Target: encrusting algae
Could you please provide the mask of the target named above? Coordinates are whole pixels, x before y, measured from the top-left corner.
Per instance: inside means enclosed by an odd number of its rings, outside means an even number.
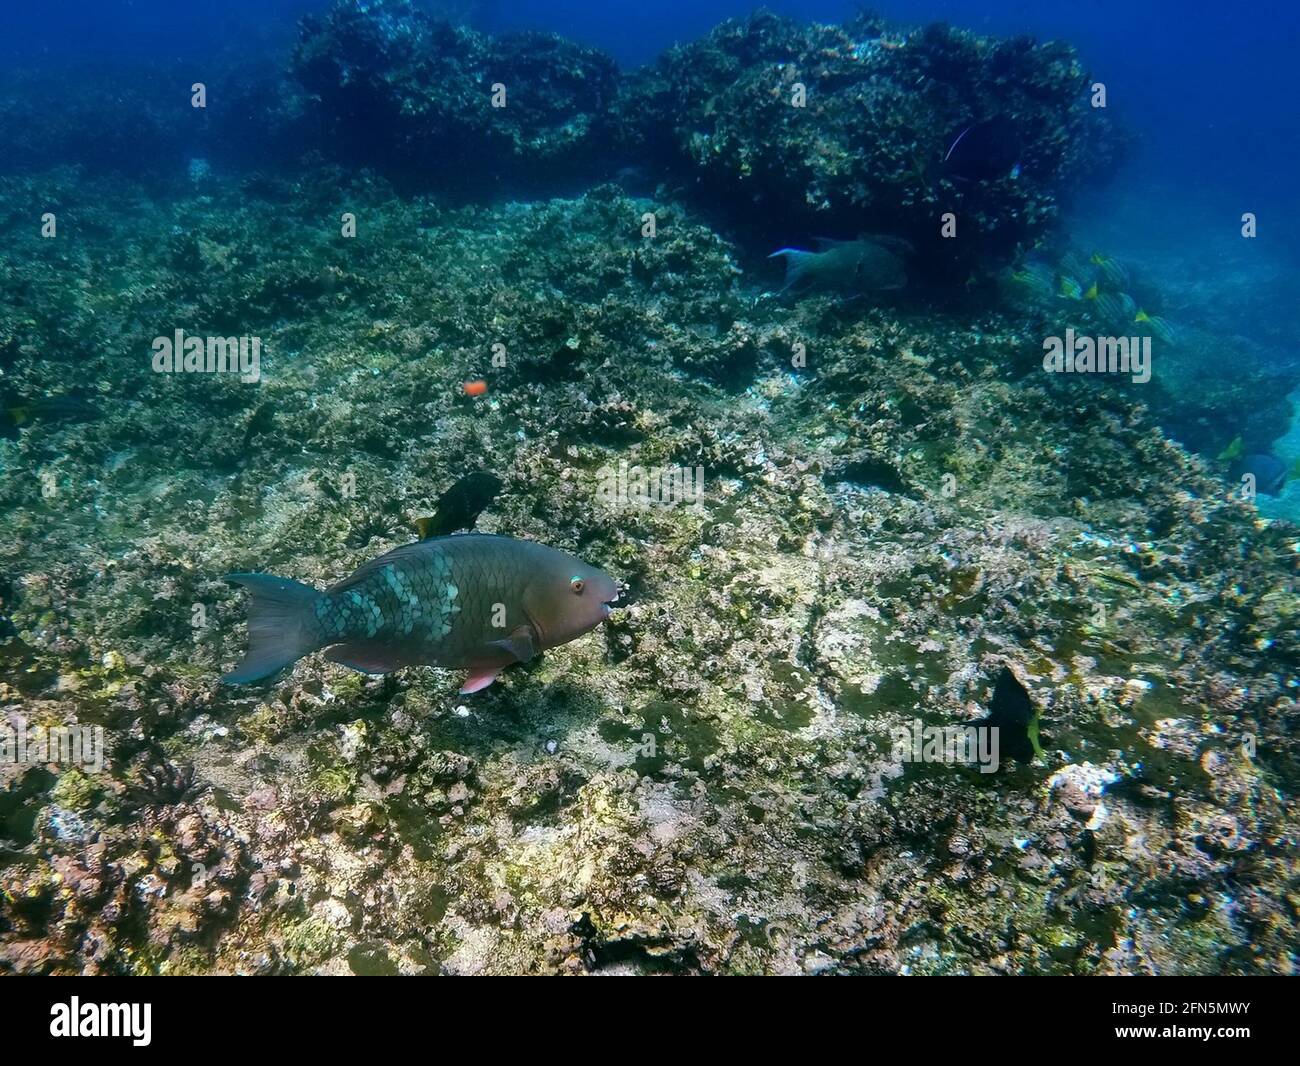
[[[1296,790],[1300,777],[1296,530],[1268,521],[1160,426],[1191,417],[1187,392],[1041,374],[1041,340],[1063,307],[1105,320],[1140,278],[1135,266],[1076,252],[1078,297],[1058,295],[1063,245],[1047,245],[1073,164],[1119,151],[1109,124],[1089,128],[1076,96],[1087,75],[1068,46],[1002,42],[945,28],[884,31],[878,20],[805,28],[767,14],[732,22],[627,75],[593,49],[440,30],[403,4],[340,4],[309,23],[255,130],[221,142],[277,145],[256,169],[227,157],[161,188],[144,170],[54,167],[73,150],[35,123],[19,125],[13,157],[32,169],[0,175],[1,254],[0,365],[14,396],[93,396],[94,418],[32,417],[0,444],[0,701],[7,724],[103,728],[104,769],[0,762],[0,970],[16,973],[1288,973],[1294,971]],[[789,236],[726,226],[757,186],[808,234],[893,234],[907,285],[781,286],[768,254]],[[505,70],[523,54],[540,56],[525,84],[554,94],[489,135],[476,126],[491,105],[431,99],[429,72]],[[150,341],[177,329],[261,338],[260,378],[150,371]],[[996,771],[894,758],[896,733],[993,725],[1019,731]],[[1009,119],[1026,161],[1066,144],[1049,169],[942,161],[974,102]],[[702,468],[704,492],[680,506],[596,493],[620,462],[646,473]],[[937,259],[929,218],[950,195],[990,241]],[[470,160],[453,193],[417,180],[424,146],[455,134]],[[766,86],[779,61],[829,87],[795,118]],[[543,184],[526,200],[477,201],[471,186],[508,162]],[[621,152],[663,177],[634,197],[606,171]],[[68,202],[57,245],[26,224],[30,203]],[[348,104],[377,86],[376,139],[361,137]],[[165,148],[177,135],[145,106],[134,121]],[[1180,353],[1209,344],[1200,326],[1178,323]],[[953,79],[940,93],[915,91],[918,70]],[[491,485],[433,496],[479,470]],[[374,158],[391,134],[406,155]]]

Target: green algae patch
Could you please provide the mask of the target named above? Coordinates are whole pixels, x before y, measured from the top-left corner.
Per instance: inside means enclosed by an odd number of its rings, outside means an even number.
[[[653,700],[643,706],[638,713],[641,720],[640,727],[612,719],[605,719],[598,724],[597,730],[602,739],[611,744],[631,747],[638,753],[633,765],[640,775],[660,776],[669,762],[678,764],[701,773],[705,768],[705,759],[719,750],[720,742],[716,727],[701,715],[679,704],[660,700]]]
[[[805,702],[792,699],[767,700],[759,706],[754,715],[761,722],[787,733],[795,733],[809,726],[815,718],[815,710]]]
[[[784,661],[777,661],[771,664],[771,672],[777,684],[773,686],[777,693],[758,704],[754,715],[759,721],[785,732],[798,732],[811,724],[816,715],[816,708],[803,696],[812,679],[805,670]]]
[[[388,798],[383,807],[388,825],[394,830],[402,843],[410,846],[416,858],[422,861],[431,861],[435,856],[435,846],[442,834],[437,818],[420,800],[408,793]]]
[[[70,811],[81,811],[90,809],[104,793],[93,779],[73,766],[65,770],[61,773],[51,793],[51,799],[60,806]]]
[[[325,920],[314,916],[310,916],[284,926],[281,931],[283,955],[291,965],[304,970],[320,965],[338,951],[342,941],[342,935]]]
[[[357,944],[351,948],[347,955],[348,966],[352,973],[359,976],[396,976],[400,973],[398,966],[389,955],[383,944],[371,942]]]
[[[883,714],[903,712],[913,714],[919,709],[921,701],[919,693],[907,678],[898,674],[889,674],[882,678],[874,690],[869,693],[859,686],[845,683],[841,687],[840,705],[850,713],[862,718],[873,718]]]
[[[341,804],[350,800],[358,784],[358,773],[355,766],[345,763],[340,755],[337,743],[332,738],[311,742],[307,748],[307,787],[328,803]]]

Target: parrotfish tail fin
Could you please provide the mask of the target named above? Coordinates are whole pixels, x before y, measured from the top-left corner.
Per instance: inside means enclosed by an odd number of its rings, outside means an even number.
[[[767,258],[786,257],[786,272],[785,285],[782,291],[786,291],[797,285],[804,277],[812,262],[819,253],[796,249],[786,248],[773,253]]]
[[[249,683],[271,676],[321,645],[311,608],[322,595],[317,590],[295,581],[260,573],[237,573],[228,575],[226,581],[246,587],[251,596],[248,613],[248,651],[243,661],[221,680],[231,684]]]

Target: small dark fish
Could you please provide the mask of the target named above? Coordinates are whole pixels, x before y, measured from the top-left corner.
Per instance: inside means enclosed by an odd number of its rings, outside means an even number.
[[[769,258],[783,256],[786,260],[786,289],[833,289],[856,293],[900,289],[906,285],[907,280],[903,255],[912,252],[911,245],[899,237],[875,236],[849,241],[822,238],[817,240],[818,251],[785,248],[772,253]]]
[[[998,729],[999,755],[1009,756],[1021,762],[1029,762],[1042,753],[1039,741],[1039,724],[1038,715],[1026,690],[1009,668],[1004,666],[996,682],[989,715],[970,724],[977,727],[994,727]]]
[[[977,181],[1019,175],[1021,154],[1023,149],[1018,131],[1014,123],[1003,115],[967,125],[954,135],[943,158],[943,167],[948,174],[960,180]]]
[[[441,495],[436,502],[434,515],[416,520],[415,525],[421,540],[446,535],[462,529],[472,529],[480,513],[487,508],[503,488],[502,481],[490,473],[478,472],[462,477]]]
[[[1288,478],[1288,470],[1281,460],[1272,454],[1264,453],[1255,453],[1242,456],[1234,461],[1229,470],[1228,479],[1236,487],[1240,486],[1242,477],[1249,474],[1254,476],[1256,491],[1271,495],[1280,494]]]
[[[17,634],[17,630],[10,617],[14,604],[15,598],[12,585],[4,578],[0,576],[0,645],[4,644]]]
[[[8,402],[0,410],[0,433],[11,439],[16,438],[18,430],[39,421],[49,421],[86,422],[100,417],[99,409],[83,398],[73,395],[50,395]]]
[[[226,578],[250,592],[248,652],[243,661],[222,679],[228,683],[249,683],[269,677],[311,652],[327,647],[326,658],[364,673],[380,674],[419,664],[470,671],[460,692],[468,693],[487,687],[502,669],[587,633],[607,618],[620,590],[613,577],[573,556],[535,542],[473,533],[418,541],[392,550],[361,566],[352,575],[323,592],[292,580],[259,573],[233,573]]]
[[[271,403],[265,403],[258,406],[251,414],[245,427],[243,445],[246,449],[255,437],[270,430],[274,424],[275,409]]]

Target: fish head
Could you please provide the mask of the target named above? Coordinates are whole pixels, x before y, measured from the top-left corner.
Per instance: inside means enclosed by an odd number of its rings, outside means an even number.
[[[609,616],[612,604],[619,596],[619,583],[605,572],[566,553],[548,549],[540,558],[524,592],[524,608],[544,647],[555,647],[571,641],[595,628]]]

